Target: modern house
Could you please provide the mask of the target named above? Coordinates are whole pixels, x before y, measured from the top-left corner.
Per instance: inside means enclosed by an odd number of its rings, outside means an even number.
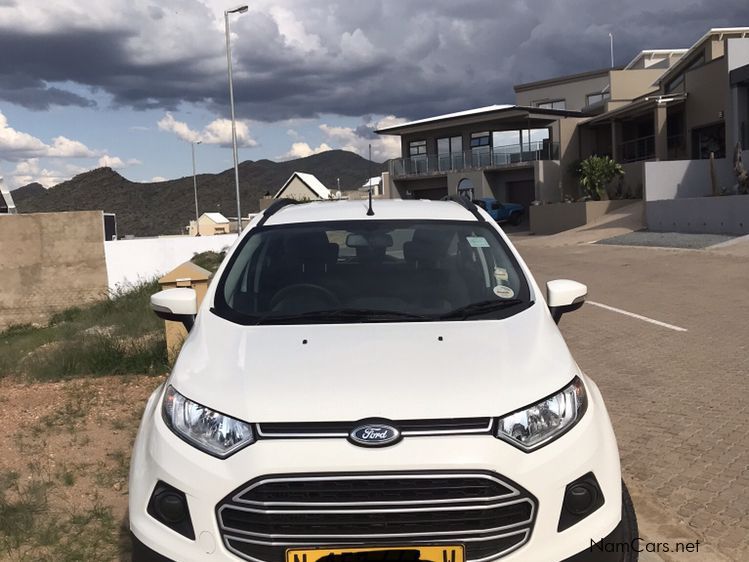
[[[191,236],[211,236],[221,234],[228,234],[231,230],[231,223],[225,216],[220,213],[214,212],[208,212],[201,215],[197,221],[190,221],[187,233]]]
[[[475,197],[491,197],[520,204],[560,202],[581,197],[575,163],[591,155],[608,155],[622,164],[626,173],[616,189],[624,196],[644,198],[650,176],[652,191],[703,194],[709,172],[704,169],[712,155],[717,163],[714,176],[721,189],[732,188],[730,160],[738,142],[745,150],[749,141],[749,27],[711,29],[688,49],[643,50],[624,67],[600,70],[517,85],[515,105],[495,105],[426,118],[378,130],[379,134],[401,136],[401,157],[391,161],[383,192],[392,197],[437,199],[449,194],[463,193]],[[654,166],[667,161],[690,162],[703,159],[703,165]]]

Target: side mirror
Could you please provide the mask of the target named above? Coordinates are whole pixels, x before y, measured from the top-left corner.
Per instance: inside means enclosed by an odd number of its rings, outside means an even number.
[[[197,311],[197,295],[195,290],[187,288],[174,288],[164,290],[152,295],[150,300],[152,309],[156,315],[165,320],[181,322],[189,332],[192,327]]]
[[[554,320],[558,324],[562,315],[579,309],[584,303],[587,293],[587,286],[576,281],[563,279],[558,279],[547,282],[547,304]]]

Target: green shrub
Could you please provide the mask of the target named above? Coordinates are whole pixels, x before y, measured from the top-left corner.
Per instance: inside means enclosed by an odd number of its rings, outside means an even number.
[[[598,156],[590,156],[581,162],[579,167],[580,183],[588,196],[595,200],[608,199],[606,188],[609,183],[616,178],[624,175],[624,171],[621,165],[607,156],[602,157]]]

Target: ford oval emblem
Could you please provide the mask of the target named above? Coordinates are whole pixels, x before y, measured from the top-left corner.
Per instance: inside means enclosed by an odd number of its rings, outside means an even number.
[[[357,424],[349,433],[349,441],[356,445],[366,447],[381,447],[395,444],[401,440],[402,436],[401,432],[389,422],[385,420],[365,420]]]

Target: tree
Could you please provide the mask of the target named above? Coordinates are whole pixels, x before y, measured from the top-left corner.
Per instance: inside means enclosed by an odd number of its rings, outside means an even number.
[[[607,195],[606,186],[614,179],[624,175],[624,171],[621,165],[607,156],[602,157],[598,156],[590,156],[581,162],[579,167],[580,179],[580,183],[588,196],[595,200],[608,199]]]

